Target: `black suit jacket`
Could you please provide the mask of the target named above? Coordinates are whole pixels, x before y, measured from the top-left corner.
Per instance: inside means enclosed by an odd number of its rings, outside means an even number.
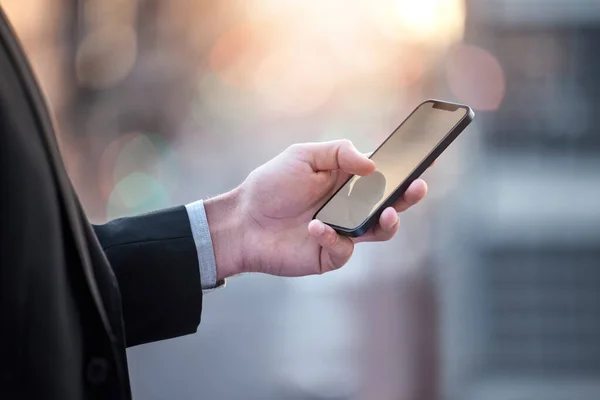
[[[0,398],[73,400],[78,399],[129,399],[130,393],[125,347],[170,338],[195,332],[200,321],[202,298],[197,255],[186,210],[180,207],[136,217],[116,220],[95,228],[88,222],[65,171],[57,146],[48,110],[28,64],[0,7],[0,370]]]

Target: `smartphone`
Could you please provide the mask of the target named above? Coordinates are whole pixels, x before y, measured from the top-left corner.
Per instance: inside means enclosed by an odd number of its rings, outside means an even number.
[[[420,104],[404,121],[373,153],[370,158],[376,163],[376,172],[366,177],[353,176],[347,180],[317,212],[314,217],[329,225],[342,235],[353,237],[361,236],[377,223],[382,212],[402,196],[412,182],[418,178],[449,145],[473,120],[475,112],[468,106],[460,104],[431,99]]]

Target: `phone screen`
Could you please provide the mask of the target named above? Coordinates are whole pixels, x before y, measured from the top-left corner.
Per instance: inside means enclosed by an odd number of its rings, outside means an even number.
[[[376,170],[373,174],[363,177],[355,176],[342,187],[317,214],[316,218],[328,224],[348,229],[355,229],[368,219],[411,174],[446,136],[452,131],[455,126],[465,118],[468,112],[467,108],[451,105],[441,102],[428,101],[420,105],[388,138],[373,154],[370,158],[376,163]]]

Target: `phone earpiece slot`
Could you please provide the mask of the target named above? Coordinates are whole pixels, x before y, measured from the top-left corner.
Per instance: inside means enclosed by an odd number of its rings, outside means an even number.
[[[457,105],[447,103],[439,102],[435,102],[433,106],[434,109],[438,109],[448,111],[454,112],[455,111],[460,107]]]

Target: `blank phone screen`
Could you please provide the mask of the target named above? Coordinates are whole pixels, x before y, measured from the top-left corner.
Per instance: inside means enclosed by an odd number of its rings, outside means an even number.
[[[317,214],[316,218],[328,224],[348,229],[355,229],[368,219],[411,174],[427,157],[436,147],[466,116],[469,111],[465,108],[429,101],[420,105],[390,136],[382,146],[378,148],[370,158],[376,163],[376,170],[373,174],[363,177],[355,176],[344,185]]]

